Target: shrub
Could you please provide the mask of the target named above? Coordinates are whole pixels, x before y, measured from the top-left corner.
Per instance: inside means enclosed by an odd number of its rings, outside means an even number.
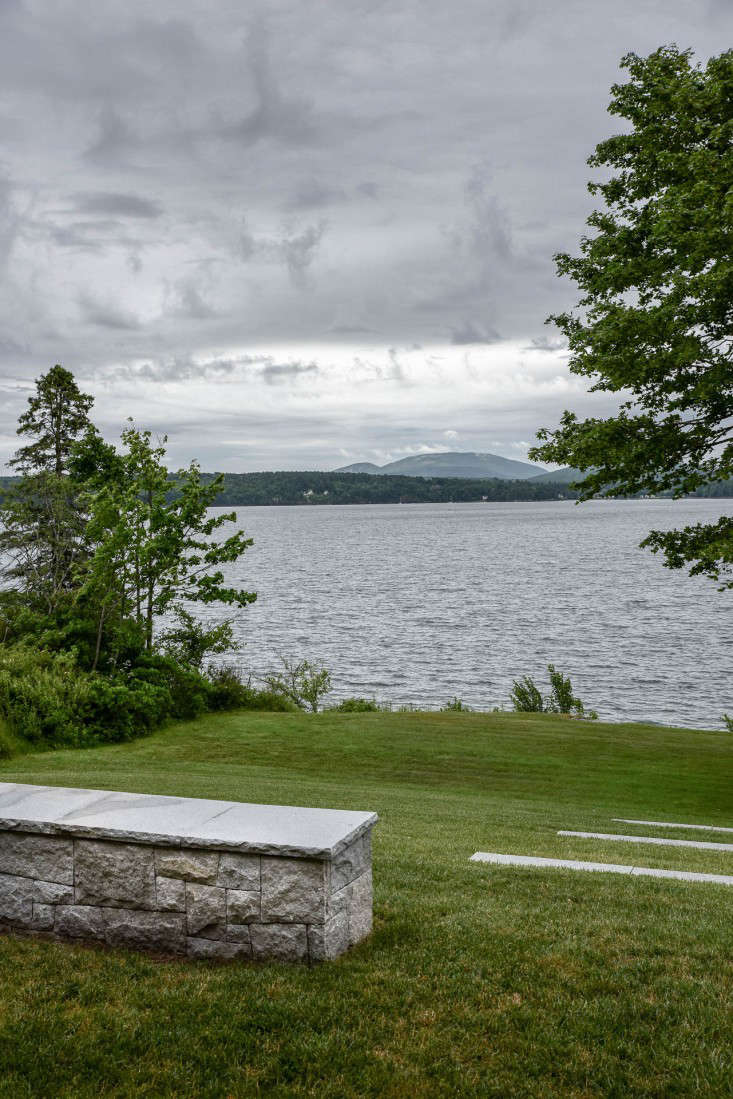
[[[722,719],[725,725],[728,732],[733,733],[733,718],[726,713],[722,715]]]
[[[269,690],[258,690],[252,687],[250,682],[244,683],[237,669],[231,666],[215,667],[211,666],[208,671],[210,683],[209,704],[210,709],[219,711],[241,709],[277,712],[296,712],[299,708],[292,700],[279,693]]]
[[[89,672],[79,667],[74,652],[54,653],[22,645],[0,647],[0,714],[12,734],[36,745],[81,747],[101,743],[124,741],[150,732],[169,718],[191,718],[210,708],[215,686],[194,669],[182,667],[169,657],[154,652],[140,656],[137,663],[112,675]]]
[[[321,662],[316,663],[306,660],[296,663],[281,656],[282,670],[265,676],[265,682],[270,691],[285,696],[302,709],[308,706],[313,713],[318,712],[322,697],[331,690],[331,677],[329,672]]]
[[[440,712],[470,712],[472,708],[465,704],[456,696],[440,708]]]
[[[510,696],[514,710],[518,712],[544,712],[570,715],[595,721],[599,717],[595,710],[585,711],[583,702],[573,694],[570,678],[559,672],[554,665],[549,664],[548,668],[551,690],[550,694],[544,698],[532,678],[525,675],[520,681],[514,680]]]
[[[349,713],[376,712],[380,712],[380,707],[376,700],[357,697],[353,697],[342,700],[331,708],[334,712]]]
[[[530,676],[525,675],[521,680],[513,682],[510,698],[515,712],[544,712],[544,702],[541,693]]]

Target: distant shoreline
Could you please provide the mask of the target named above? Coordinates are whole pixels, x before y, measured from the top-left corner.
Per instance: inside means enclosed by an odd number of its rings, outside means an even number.
[[[222,489],[214,505],[224,507],[275,506],[319,506],[377,504],[535,502],[576,500],[578,495],[567,482],[538,479],[472,478],[377,475],[369,473],[306,471],[264,471],[240,474],[224,473]],[[699,489],[691,498],[733,498],[733,480]],[[20,478],[3,476],[0,480],[0,493],[9,490]],[[210,481],[218,474],[202,473],[203,481]]]

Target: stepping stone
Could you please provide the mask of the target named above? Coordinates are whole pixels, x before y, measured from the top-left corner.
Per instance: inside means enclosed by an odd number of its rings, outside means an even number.
[[[529,856],[514,855],[486,852],[476,852],[469,861],[502,865],[598,872],[671,879],[695,882],[705,882],[726,885],[733,885],[733,875],[725,875],[641,867],[631,865],[602,863]]]
[[[699,830],[726,833],[733,833],[733,827],[716,826],[667,822],[653,821],[624,818],[612,818],[613,822],[618,823],[627,823],[644,826],[661,828]]]
[[[629,842],[642,844],[691,848],[718,851],[733,851],[733,844],[704,841],[670,839],[630,835],[610,834],[591,832],[560,830],[556,835],[571,837],[602,840],[607,841]]]

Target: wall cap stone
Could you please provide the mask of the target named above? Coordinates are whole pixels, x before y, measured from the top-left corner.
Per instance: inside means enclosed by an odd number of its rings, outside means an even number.
[[[332,859],[341,851],[371,829],[378,819],[376,813],[247,803],[12,783],[0,783],[0,830],[127,842],[307,858]]]

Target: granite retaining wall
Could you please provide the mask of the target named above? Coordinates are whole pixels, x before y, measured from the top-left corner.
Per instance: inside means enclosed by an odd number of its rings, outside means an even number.
[[[188,957],[221,959],[244,958],[315,962],[335,958],[371,933],[372,916],[371,828],[345,845],[331,858],[296,857],[205,848],[86,838],[61,833],[43,834],[22,830],[22,826],[0,831],[0,927],[66,939],[85,940]]]

